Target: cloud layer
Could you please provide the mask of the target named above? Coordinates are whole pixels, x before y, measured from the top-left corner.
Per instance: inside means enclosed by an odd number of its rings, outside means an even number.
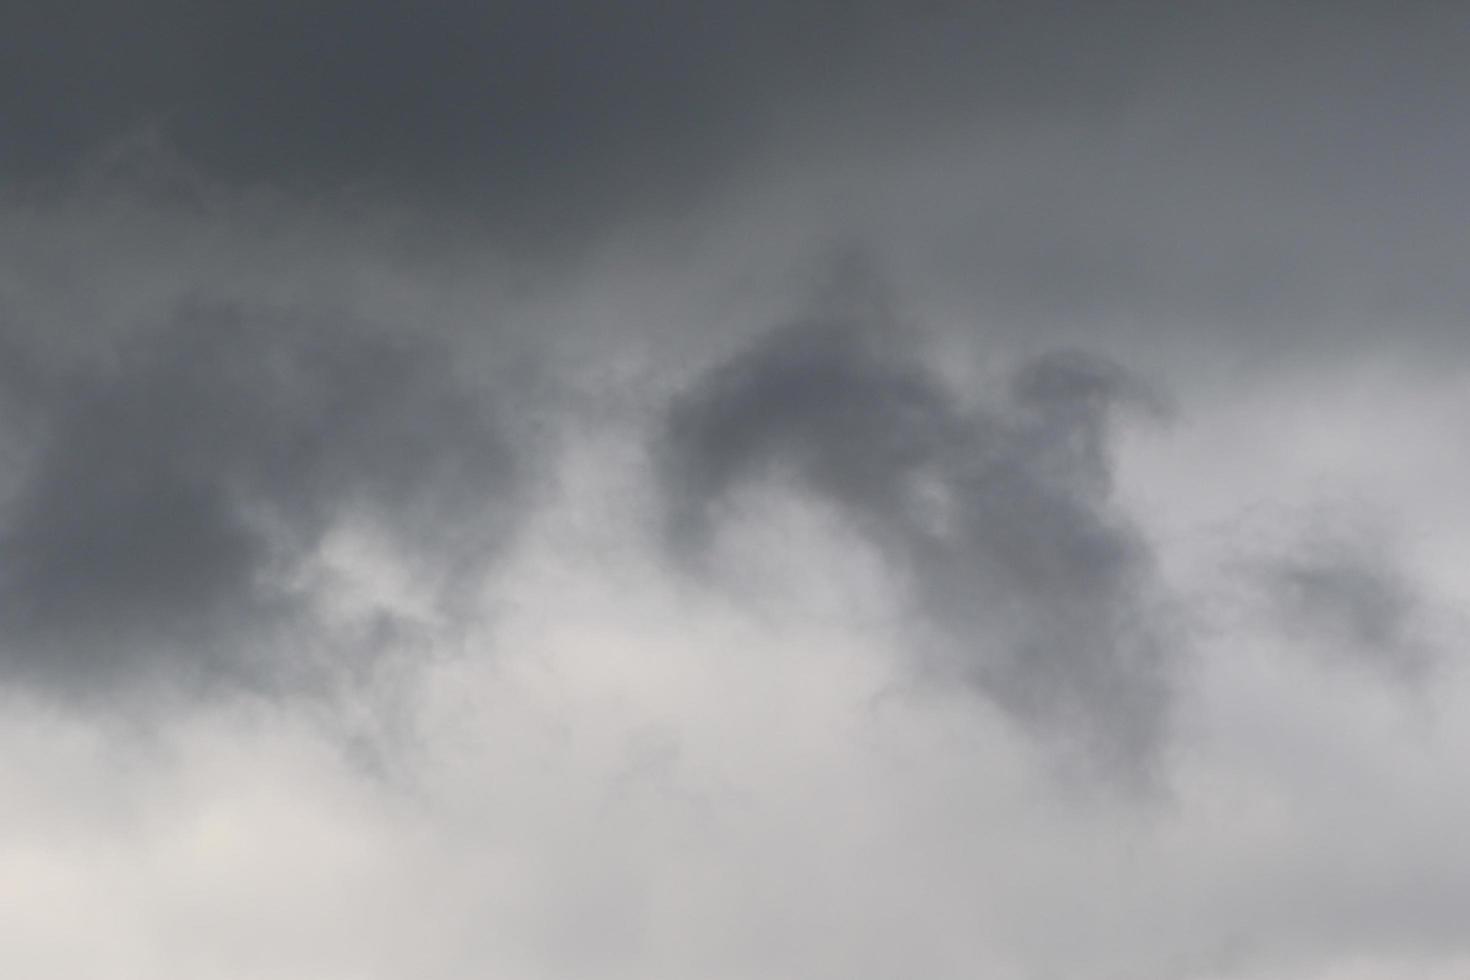
[[[264,3],[209,7],[153,0],[0,13],[0,975],[34,978],[976,978],[1007,980],[1438,980],[1470,970],[1465,631],[1467,349],[1464,331],[1466,13],[1451,3],[856,2]]]

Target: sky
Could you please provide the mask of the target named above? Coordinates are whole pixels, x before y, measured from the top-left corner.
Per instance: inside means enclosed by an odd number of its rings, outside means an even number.
[[[1455,257],[1470,250],[1470,8],[1427,0],[1215,4],[1192,0],[562,0],[81,3],[0,5],[0,974],[42,980],[894,980],[1449,980],[1470,975],[1470,677],[1464,657],[1469,551],[1470,288]]]

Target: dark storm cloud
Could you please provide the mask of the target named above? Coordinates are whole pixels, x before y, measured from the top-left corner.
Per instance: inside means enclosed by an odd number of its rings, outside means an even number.
[[[1151,33],[1122,15],[1151,5],[1132,3],[896,3],[885,0],[756,0],[748,3],[560,0],[412,4],[331,0],[206,5],[159,0],[127,6],[93,0],[56,8],[12,4],[0,29],[0,124],[6,136],[0,172],[24,178],[56,174],[139,126],[159,126],[206,174],[231,180],[335,191],[357,186],[482,205],[490,216],[555,225],[613,208],[664,207],[742,158],[785,125],[870,109],[892,116],[896,106],[926,112],[976,103],[1003,114],[1020,105],[1080,102],[1090,105],[1121,91]]]
[[[898,349],[886,331],[835,321],[782,327],[701,378],[672,405],[660,451],[675,549],[696,558],[706,548],[728,494],[743,484],[766,477],[791,480],[835,505],[911,582],[918,613],[942,634],[945,663],[1011,713],[1049,735],[1078,738],[1113,763],[1133,765],[1148,757],[1166,720],[1168,653],[1150,609],[1151,557],[1147,544],[1110,501],[1111,465],[1108,438],[1114,410],[1131,403],[1152,404],[1150,397],[1124,370],[1079,353],[1059,352],[1040,357],[1017,370],[1001,405],[964,407],[936,373]]]
[[[998,197],[973,186],[955,189],[948,204],[979,200],[999,243],[978,232],[957,260],[992,303],[1067,309],[1094,296],[1125,311],[1204,303],[1236,313],[1293,304],[1315,306],[1359,281],[1344,271],[1386,264],[1376,302],[1453,288],[1445,244],[1464,245],[1456,182],[1464,164],[1464,11],[1454,3],[1206,3],[1157,0],[770,0],[441,2],[429,4],[331,1],[206,4],[159,0],[127,5],[90,0],[64,5],[10,4],[0,17],[0,175],[51,178],[139,127],[156,127],[210,178],[322,190],[369,189],[467,207],[503,225],[550,235],[606,218],[680,209],[754,158],[787,175],[816,143],[846,162],[910,145],[921,155],[944,137],[1005,148],[1048,132],[1057,140],[1015,180],[982,160],[958,168],[1008,185]]]
[[[431,575],[472,567],[492,545],[515,480],[512,449],[488,407],[452,374],[446,353],[416,335],[309,314],[192,303],[154,328],[63,360],[11,335],[10,344],[33,355],[23,384],[6,375],[8,491],[0,516],[0,665],[7,673],[65,690],[127,687],[134,681],[266,683],[308,673],[315,619],[311,588],[294,578],[332,530],[354,520],[384,536]]]

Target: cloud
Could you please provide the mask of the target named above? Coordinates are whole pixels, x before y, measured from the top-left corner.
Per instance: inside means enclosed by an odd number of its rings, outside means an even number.
[[[943,634],[944,666],[1042,733],[1077,740],[1111,763],[1134,766],[1154,753],[1166,723],[1171,652],[1156,614],[1150,548],[1136,528],[1112,503],[1109,435],[1116,410],[1146,403],[1146,389],[1117,366],[1074,352],[1055,352],[1026,363],[1013,375],[1005,398],[968,408],[926,365],[897,348],[881,328],[843,322],[805,322],[777,329],[701,377],[672,403],[658,453],[669,507],[669,533],[676,552],[697,557],[708,548],[724,503],[739,486],[768,477],[788,480],[834,505],[892,564],[898,580],[909,579],[917,613]]]
[[[521,0],[419,4],[303,0],[216,4],[82,2],[0,10],[0,907],[0,974],[35,978],[494,977],[1372,980],[1466,975],[1469,676],[1454,656],[1470,591],[1463,260],[1468,240],[1465,11],[1452,2],[1182,3],[1159,0]],[[862,240],[901,303],[856,264],[819,290],[821,315],[759,333],[810,298],[812,256]],[[1374,514],[1383,536],[1303,532],[1337,502]]]
[[[72,7],[65,18],[28,11],[11,11],[0,34],[0,117],[13,137],[0,170],[13,179],[52,181],[138,126],[161,126],[184,158],[226,182],[335,194],[365,190],[458,211],[470,206],[494,228],[520,242],[586,232],[611,219],[639,218],[694,202],[789,135],[855,113],[923,112],[979,97],[998,116],[1014,115],[1016,104],[1051,106],[1082,95],[1090,106],[1121,89],[1132,70],[1117,17],[1048,3],[918,5],[880,0],[756,0],[736,10],[717,0],[682,3],[513,0],[492,5],[453,0],[422,8],[328,0],[220,5],[209,10],[158,0],[125,13],[95,0]]]
[[[1340,533],[1332,536],[1317,535],[1300,542],[1287,552],[1258,562],[1255,577],[1271,610],[1287,633],[1310,647],[1318,647],[1336,661],[1370,667],[1391,678],[1422,680],[1438,659],[1438,617],[1434,605],[1391,547],[1365,533],[1346,536]]]
[[[21,475],[4,504],[0,541],[7,559],[0,580],[0,663],[9,675],[64,690],[125,689],[140,681],[263,683],[310,674],[317,598],[305,571],[334,532],[368,530],[431,576],[475,568],[493,548],[517,488],[518,460],[490,405],[455,375],[447,353],[427,338],[319,313],[196,302],[165,313],[162,320],[65,363],[40,361],[28,374],[31,386],[6,385],[22,421],[9,432]]]

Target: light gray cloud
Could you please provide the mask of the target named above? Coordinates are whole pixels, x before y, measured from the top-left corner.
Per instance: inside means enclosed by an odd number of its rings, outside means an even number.
[[[946,665],[1009,712],[1050,734],[1078,739],[1109,763],[1134,766],[1151,756],[1166,724],[1171,653],[1157,617],[1149,548],[1130,520],[1112,504],[1109,435],[1116,410],[1145,401],[1146,390],[1117,366],[1077,353],[1053,353],[1019,369],[1001,405],[965,406],[923,362],[887,345],[883,330],[842,322],[815,322],[780,328],[702,377],[672,404],[660,452],[674,546],[697,557],[718,522],[721,505],[733,489],[764,476],[785,477],[834,504],[912,583],[916,608],[943,632]]]

